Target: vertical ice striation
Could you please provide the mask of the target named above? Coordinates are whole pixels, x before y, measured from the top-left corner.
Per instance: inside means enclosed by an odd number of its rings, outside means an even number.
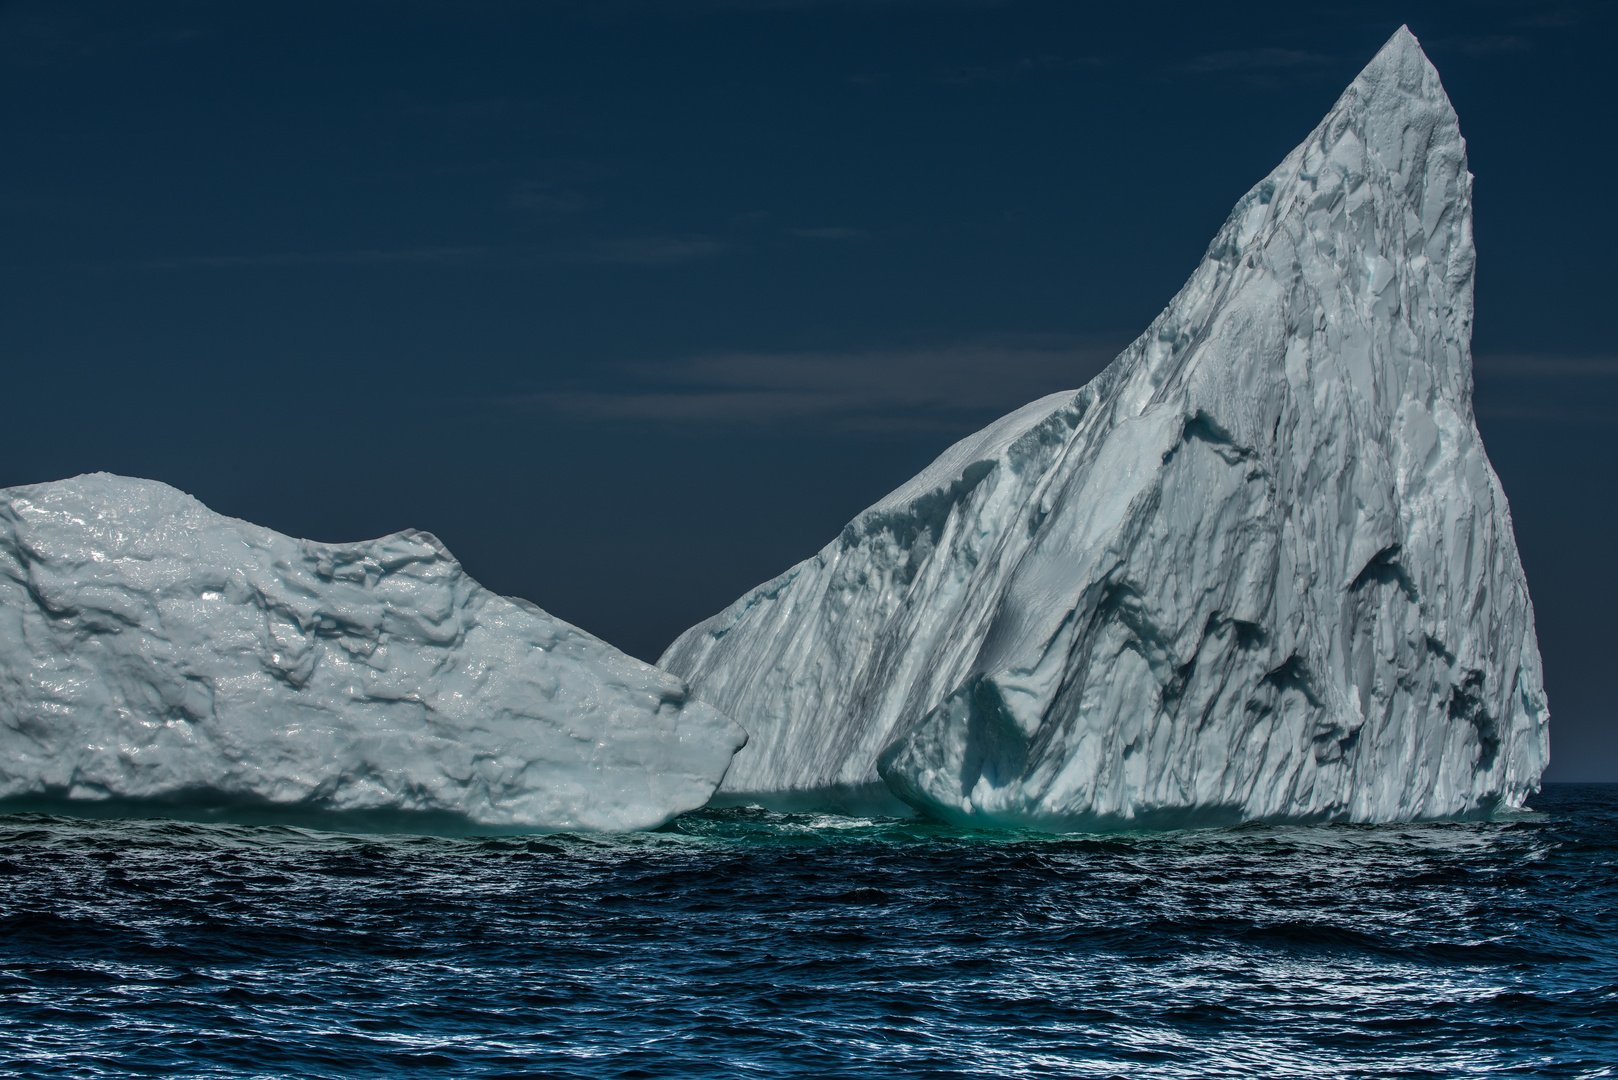
[[[334,810],[441,811],[481,824],[556,829],[622,830],[655,826],[708,800],[746,734],[712,707],[689,698],[684,683],[525,603],[493,595],[469,577],[433,536],[413,530],[366,543],[330,545],[301,541],[213,512],[191,497],[159,483],[99,474],[0,492],[0,797],[47,794],[76,799],[240,799]]]
[[[1547,757],[1547,711],[1530,602],[1505,499],[1473,422],[1470,350],[1474,254],[1464,141],[1437,74],[1407,29],[1400,28],[1301,146],[1238,203],[1190,280],[1145,333],[1084,389],[1039,400],[950,448],[922,474],[858,517],[823,551],[678,638],[660,662],[752,733],[720,795],[779,803],[893,796],[942,819],[1069,828],[1203,824],[1247,819],[1376,821],[1484,814],[1536,791]]]

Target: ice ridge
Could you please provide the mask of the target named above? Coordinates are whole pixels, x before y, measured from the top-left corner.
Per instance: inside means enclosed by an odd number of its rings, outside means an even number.
[[[1407,28],[1399,29],[1302,144],[1238,203],[1187,283],[1145,333],[1084,389],[1042,398],[955,445],[913,480],[862,514],[818,554],[678,637],[659,662],[750,730],[719,797],[775,805],[906,805],[954,822],[1072,829],[1196,825],[1259,819],[1384,821],[1492,814],[1536,790],[1548,756],[1547,712],[1531,605],[1505,498],[1474,425],[1470,350],[1474,255],[1465,144],[1438,75]]]
[[[707,802],[746,735],[712,706],[691,699],[683,682],[528,604],[488,593],[431,534],[412,530],[361,544],[316,544],[218,514],[184,493],[156,482],[98,474],[0,491],[0,800],[39,795],[69,800],[239,800],[327,811],[401,811],[543,830],[626,830],[653,827]]]

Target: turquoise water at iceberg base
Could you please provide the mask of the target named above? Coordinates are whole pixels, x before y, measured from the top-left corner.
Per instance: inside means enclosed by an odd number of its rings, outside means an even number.
[[[1510,821],[1378,826],[1246,827],[1173,833],[1066,836],[972,832],[929,823],[736,809],[690,813],[659,832],[616,837],[383,835],[145,818],[87,820],[35,812],[0,816],[0,1070],[29,1076],[568,1077],[904,1076],[1355,1077],[1605,1076],[1618,1074],[1618,785],[1554,785]]]

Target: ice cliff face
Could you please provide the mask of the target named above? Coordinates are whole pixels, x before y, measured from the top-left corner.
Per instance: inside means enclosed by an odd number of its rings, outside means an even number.
[[[193,498],[159,483],[100,474],[0,492],[0,798],[49,793],[76,798],[226,796],[325,808],[449,811],[483,824],[602,830],[649,828],[706,803],[746,735],[713,707],[690,699],[684,683],[525,603],[493,595],[473,581],[433,536],[413,531],[359,544],[317,545],[213,513]]]
[[[678,638],[660,662],[751,731],[720,794],[770,803],[861,801],[889,793],[942,819],[1068,828],[1202,824],[1248,819],[1380,821],[1490,813],[1535,791],[1547,757],[1547,715],[1531,607],[1504,497],[1473,422],[1470,352],[1474,256],[1465,145],[1438,76],[1407,29],[1398,31],[1304,142],[1238,204],[1187,284],[1143,335],[1086,388],[1037,401],[951,448],[922,474],[860,515],[821,552]]]

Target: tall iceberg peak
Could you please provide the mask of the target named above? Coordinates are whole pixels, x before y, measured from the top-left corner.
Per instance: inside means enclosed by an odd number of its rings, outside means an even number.
[[[920,475],[859,516],[825,549],[676,639],[660,663],[750,730],[720,796],[776,804],[897,799],[946,820],[1071,829],[1217,823],[1250,819],[1380,821],[1482,814],[1518,804],[1537,787],[1547,758],[1547,717],[1532,611],[1507,506],[1473,420],[1470,351],[1474,257],[1464,140],[1437,74],[1408,30],[1401,27],[1302,144],[1238,203],[1186,285],[1145,333],[1084,389],[1040,399],[950,448]]]
[[[438,811],[478,824],[546,829],[620,830],[652,827],[707,802],[746,735],[712,707],[689,698],[685,684],[526,603],[493,595],[469,577],[433,536],[413,530],[366,543],[331,545],[300,541],[211,511],[191,497],[161,483],[97,474],[0,492],[0,799],[43,794],[71,799],[244,800],[336,811]]]

